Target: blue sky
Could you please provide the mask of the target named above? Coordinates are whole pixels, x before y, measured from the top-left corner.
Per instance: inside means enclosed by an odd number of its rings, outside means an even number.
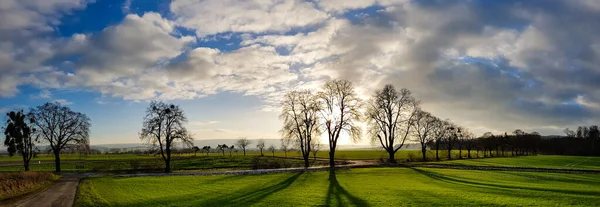
[[[298,89],[318,90],[321,84],[328,79],[343,78],[354,82],[361,97],[366,100],[374,90],[390,83],[400,88],[409,88],[422,102],[422,108],[442,118],[450,119],[478,134],[490,131],[499,133],[517,128],[549,134],[560,134],[563,128],[583,124],[595,124],[600,110],[600,94],[597,90],[600,73],[600,27],[594,19],[600,18],[600,4],[596,1],[456,1],[376,0],[353,1],[333,0],[246,1],[226,0],[181,0],[169,1],[147,0],[49,0],[44,2],[8,0],[0,8],[0,111],[39,105],[49,101],[57,101],[89,116],[92,121],[92,144],[139,142],[138,134],[145,108],[150,100],[161,100],[181,105],[190,120],[189,127],[198,139],[233,138],[244,136],[251,138],[279,138],[278,99],[287,91]],[[370,139],[366,136],[359,144],[368,144]]]

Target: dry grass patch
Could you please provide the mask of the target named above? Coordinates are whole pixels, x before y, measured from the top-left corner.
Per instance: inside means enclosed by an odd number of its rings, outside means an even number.
[[[0,200],[4,200],[35,191],[48,186],[61,177],[49,172],[12,172],[10,173],[0,173]]]

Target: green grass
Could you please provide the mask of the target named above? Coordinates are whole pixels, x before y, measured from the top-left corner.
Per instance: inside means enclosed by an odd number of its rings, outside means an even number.
[[[600,206],[600,174],[567,174],[516,172],[504,172],[440,169],[376,168],[339,171],[333,175],[325,171],[309,173],[289,173],[262,175],[244,175],[151,177],[118,178],[112,177],[101,177],[85,179],[80,185],[75,206],[368,206],[402,206],[415,205],[426,206],[455,205],[460,206],[503,205],[562,206],[566,205],[585,206]]]
[[[537,156],[506,157],[496,158],[470,159],[434,162],[440,164],[455,164],[481,166],[499,166],[522,167],[552,168],[571,169],[583,169],[600,170],[600,157],[567,156],[551,155],[539,155]]]
[[[159,158],[161,156],[126,154],[98,154],[90,155],[68,154],[61,155],[61,160],[96,161],[118,161],[141,160],[150,160]],[[335,155],[336,159],[363,160],[371,160],[386,159],[389,157],[386,151],[380,150],[338,150]],[[408,159],[421,161],[421,152],[418,150],[401,150],[396,153],[395,158],[399,161],[405,161]],[[54,155],[50,154],[40,154],[37,158],[33,158],[31,162],[36,163],[39,161],[54,161]],[[286,154],[283,152],[275,152],[274,155],[278,157],[301,157],[300,151],[293,151]],[[21,162],[21,158],[17,156],[10,157],[4,156],[0,158],[0,162]],[[204,153],[198,153],[196,157],[202,157],[206,156],[213,157],[222,157],[222,153],[210,153],[207,155]],[[189,153],[185,154],[174,154],[173,158],[186,158],[193,157],[194,153]],[[317,153],[317,158],[329,158],[329,151],[321,151]],[[433,160],[435,157],[435,151],[428,151],[427,154],[428,159]],[[253,151],[247,152],[247,156],[259,156],[261,152]],[[447,151],[443,150],[439,151],[441,159],[446,159],[447,155]],[[458,158],[458,150],[453,150],[452,154],[453,158]],[[243,153],[240,152],[231,154],[235,157],[243,157]],[[264,152],[264,156],[272,156],[272,152]],[[463,151],[462,155],[466,158],[467,152]],[[229,155],[226,151],[226,156],[230,156]],[[471,155],[475,156],[474,151]]]
[[[221,156],[201,156],[197,157],[185,157],[172,160],[172,170],[176,171],[185,170],[199,170],[222,169],[238,169],[243,170],[256,168],[260,169],[282,167],[303,167],[303,161],[298,159],[287,159],[275,157],[265,157]],[[158,157],[153,159],[140,159],[122,160],[122,159],[98,161],[89,161],[73,163],[64,162],[60,164],[62,172],[82,172],[93,171],[97,172],[112,171],[162,170],[164,167],[164,162]],[[54,163],[40,164],[31,163],[30,168],[33,171],[54,171],[55,167]],[[19,171],[23,170],[22,165],[12,165],[8,166],[0,166],[0,171]],[[312,165],[327,165],[327,162],[321,161],[311,161]],[[78,169],[77,166],[83,166],[83,169]],[[257,163],[252,161],[257,158]]]

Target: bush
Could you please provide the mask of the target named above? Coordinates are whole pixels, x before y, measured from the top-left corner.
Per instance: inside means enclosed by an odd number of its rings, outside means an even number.
[[[13,173],[0,173],[0,200],[2,200],[14,197],[31,192],[38,190],[49,185],[55,181],[60,177],[49,172],[15,172]]]

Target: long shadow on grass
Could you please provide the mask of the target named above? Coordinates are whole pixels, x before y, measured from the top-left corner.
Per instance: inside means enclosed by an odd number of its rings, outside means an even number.
[[[327,206],[346,206],[342,199],[342,196],[348,199],[350,205],[355,206],[368,206],[368,203],[366,201],[355,196],[343,188],[339,183],[337,179],[335,170],[329,170],[329,180],[330,182],[326,202],[327,200]]]
[[[285,189],[294,183],[304,172],[300,172],[278,183],[259,189],[252,187],[229,193],[225,193],[221,196],[207,200],[196,200],[205,195],[199,195],[195,196],[191,195],[185,195],[141,202],[124,204],[124,206],[157,206],[161,205],[178,206],[249,206],[256,203],[277,192]],[[218,182],[233,178],[234,179],[238,179],[234,176],[219,178]],[[238,176],[237,177],[242,177],[246,179],[251,179],[250,177]]]
[[[241,195],[235,196],[233,202],[230,198],[209,200],[199,205],[202,206],[216,206],[221,205],[224,203],[231,203],[237,206],[247,206],[258,202],[262,200],[272,194],[285,189],[294,183],[297,179],[299,177],[303,174],[303,172],[299,172],[288,178],[276,184],[254,191],[250,192],[246,192]]]
[[[521,186],[513,186],[496,184],[488,183],[483,183],[471,181],[460,179],[454,177],[431,171],[424,170],[416,168],[410,168],[424,175],[433,179],[452,184],[456,184],[463,185],[478,187],[487,188],[493,188],[498,189],[498,188],[510,190],[528,190],[545,192],[549,192],[580,195],[600,196],[600,193],[596,192],[582,191],[567,190],[549,189],[538,188]]]

